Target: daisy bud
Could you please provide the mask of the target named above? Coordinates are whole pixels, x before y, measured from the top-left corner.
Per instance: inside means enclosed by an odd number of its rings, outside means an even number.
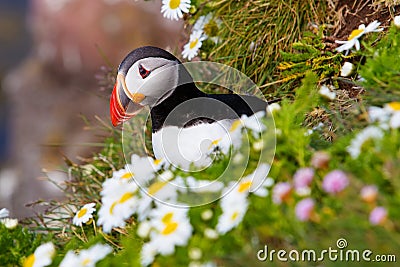
[[[218,238],[219,234],[218,236],[217,230],[216,232],[215,230],[210,228],[206,228],[204,231],[204,235],[206,238],[214,240]]]
[[[201,218],[205,221],[209,220],[211,219],[213,215],[213,211],[210,209],[208,209],[204,211],[201,214]]]
[[[369,186],[365,186],[361,189],[360,194],[361,199],[366,202],[369,203],[375,202],[376,199],[378,194],[378,190],[376,186],[374,185],[367,185]]]
[[[277,183],[273,189],[273,193],[272,198],[273,202],[277,204],[280,204],[285,201],[290,197],[291,189],[292,191],[291,185],[287,182],[279,182],[281,183]]]
[[[307,198],[298,202],[295,208],[295,214],[299,221],[308,221],[311,217],[314,211],[315,204],[313,200],[311,198]]]
[[[189,248],[188,255],[189,253],[189,258],[193,260],[197,260],[201,259],[202,255],[202,250],[199,248],[191,248],[190,250]]]
[[[346,188],[348,186],[349,182],[347,175],[342,171],[340,170],[334,170],[327,174],[324,178],[322,185],[323,190],[328,193],[331,194],[336,194],[340,192]]]
[[[396,16],[394,18],[394,25],[399,28],[400,28],[400,15]]]
[[[370,223],[373,225],[381,225],[386,221],[387,217],[387,210],[383,207],[375,207],[371,212],[369,218]]]
[[[341,73],[340,75],[344,77],[350,76],[353,71],[354,67],[354,65],[353,64],[349,62],[345,62],[341,69]]]
[[[330,156],[328,153],[320,151],[317,152],[313,154],[311,161],[311,166],[312,166],[317,169],[323,169],[328,168],[328,165],[330,160]]]

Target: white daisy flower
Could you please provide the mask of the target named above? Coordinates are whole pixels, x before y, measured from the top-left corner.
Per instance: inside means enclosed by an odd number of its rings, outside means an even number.
[[[360,49],[360,45],[359,38],[363,36],[364,34],[372,32],[379,32],[383,30],[383,28],[378,28],[381,23],[377,21],[372,21],[367,27],[363,24],[361,24],[358,28],[358,29],[352,31],[348,38],[348,40],[346,41],[335,40],[336,43],[343,44],[335,49],[339,52],[347,51],[346,52],[346,53],[351,49],[354,47],[358,50]]]
[[[263,197],[268,196],[268,190],[267,188],[272,186],[275,181],[271,178],[267,177],[270,169],[270,165],[264,163],[255,168],[254,172],[240,179],[240,181],[234,184],[234,188],[221,200],[221,205],[225,205],[230,202],[237,200],[241,201],[241,197],[238,195],[243,195],[243,197],[247,197],[248,193],[253,193],[258,196]]]
[[[221,205],[223,212],[218,219],[218,222],[216,228],[217,232],[221,234],[225,234],[226,233],[235,227],[242,221],[245,214],[247,210],[248,204],[248,202],[246,198],[237,198],[241,200],[240,201],[236,201],[234,205],[233,204],[228,206],[222,207],[222,205]]]
[[[277,112],[281,109],[281,105],[280,107],[279,103],[271,103],[270,105],[269,103],[267,110],[269,114],[273,114]]]
[[[320,88],[319,93],[321,96],[327,99],[332,101],[333,100],[336,98],[336,94],[333,90],[332,92],[329,87],[325,85],[322,85]]]
[[[261,118],[265,117],[265,111],[260,111],[256,113],[249,117],[246,115],[242,115],[241,119],[244,126],[252,131],[255,138],[258,138],[260,133],[266,130],[266,126],[262,123]]]
[[[203,33],[203,31],[198,30],[200,31],[195,31],[190,35],[188,43],[184,45],[182,53],[183,58],[188,58],[186,59],[190,60],[195,57],[198,53],[199,50],[202,45],[202,43],[206,38]]]
[[[23,266],[36,267],[41,267],[50,265],[52,263],[52,259],[55,253],[55,246],[50,242],[43,244],[36,248],[35,252],[26,258],[24,262]]]
[[[192,32],[198,31],[202,31],[206,39],[209,38],[215,43],[219,43],[220,39],[218,36],[214,36],[218,30],[222,23],[222,21],[221,20],[217,18],[213,18],[213,14],[209,12],[209,14],[201,16],[198,19],[195,23],[193,27]],[[209,37],[209,36],[211,32],[212,37]]]
[[[360,155],[363,144],[368,140],[372,139],[374,140],[383,138],[384,133],[381,129],[375,126],[368,126],[360,132],[352,139],[350,145],[346,148],[347,151],[353,159],[356,159]]]
[[[0,218],[5,218],[9,217],[9,210],[5,208],[2,208],[0,211]]]
[[[221,182],[214,180],[198,180],[191,176],[190,176],[186,178],[186,183],[188,187],[188,189],[192,192],[202,193],[209,192],[217,192],[222,190],[224,186],[225,185]]]
[[[219,149],[222,153],[227,155],[231,148],[234,150],[238,150],[241,147],[242,143],[242,133],[243,125],[241,120],[237,118],[232,124],[228,131],[220,138],[213,141],[212,144],[213,148],[219,148]]]
[[[344,77],[347,77],[348,76],[353,72],[354,66],[353,64],[349,62],[345,62],[341,68],[341,73],[340,75]]]
[[[154,260],[155,256],[157,255],[157,251],[156,247],[153,242],[148,242],[143,245],[142,248],[140,258],[141,256],[141,262],[142,266],[147,266],[151,264]]]
[[[138,201],[137,193],[138,189],[137,185],[133,182],[112,178],[106,180],[103,184],[103,189],[100,194],[102,195],[102,205],[98,213],[99,217],[97,223],[98,226],[103,226],[103,232],[109,233],[113,227],[125,227],[125,220],[127,219],[135,212]]]
[[[191,0],[162,0],[162,3],[161,12],[163,15],[165,17],[172,20],[178,20],[179,18],[183,18],[183,13],[187,13],[189,12],[190,4]]]
[[[393,129],[395,129],[400,128],[400,102],[389,102],[391,103],[387,103],[384,107],[384,109],[391,113],[391,116],[389,122],[388,122],[390,127]]]
[[[173,173],[168,170],[163,173],[159,175],[157,180],[152,183],[147,189],[141,191],[141,197],[138,203],[137,208],[138,220],[142,221],[147,218],[151,209],[151,205],[155,199],[156,200],[163,202],[167,201],[169,203],[175,203],[178,195],[177,189],[183,187],[180,180],[176,179],[172,181],[173,177]]]
[[[204,31],[204,27],[210,22],[214,14],[210,13],[209,14],[201,16],[198,18],[193,26],[193,31]]]
[[[369,120],[372,122],[378,122],[379,127],[385,130],[387,130],[390,128],[395,129],[400,128],[400,102],[392,102],[385,104],[384,108],[373,106],[372,106],[368,108],[368,112]]]
[[[91,219],[93,218],[93,212],[97,211],[96,210],[94,207],[97,205],[94,203],[88,203],[90,204],[85,204],[80,210],[76,212],[76,214],[73,219],[73,224],[77,226],[81,226],[86,223]]]
[[[164,205],[166,204],[158,204],[156,209],[152,210],[150,217],[150,221],[153,227],[152,231],[150,233],[150,242],[154,247],[157,252],[163,255],[168,255],[172,254],[175,250],[175,246],[185,246],[188,242],[192,234],[192,227],[187,216],[188,208],[180,208]]]
[[[62,267],[68,267],[72,266],[77,267],[94,267],[98,261],[103,259],[112,252],[112,248],[108,245],[101,244],[97,244],[85,250],[81,250],[79,254],[76,254],[72,251],[68,251],[68,252],[62,261],[59,266]]]
[[[126,166],[126,169],[132,173],[132,178],[139,184],[144,186],[152,179],[153,179],[156,173],[164,167],[167,167],[167,161],[164,159],[154,159],[150,157],[141,157],[135,154],[131,155],[131,163]]]
[[[17,227],[18,223],[18,219],[6,218],[2,218],[4,219],[0,219],[0,223],[4,224],[4,226],[8,229],[13,229]]]
[[[370,106],[369,108],[368,106],[368,115],[370,122],[379,122],[380,127],[387,130],[388,126],[387,124],[390,119],[391,115],[391,111],[387,109],[379,107],[374,106]]]

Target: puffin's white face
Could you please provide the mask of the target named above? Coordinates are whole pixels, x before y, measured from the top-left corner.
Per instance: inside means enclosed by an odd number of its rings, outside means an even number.
[[[161,102],[171,94],[178,84],[179,73],[178,75],[178,62],[162,58],[152,57],[150,58],[146,58],[136,61],[129,69],[125,78],[125,86],[124,90],[127,96],[135,103],[144,106],[148,105],[148,106],[152,107]]]

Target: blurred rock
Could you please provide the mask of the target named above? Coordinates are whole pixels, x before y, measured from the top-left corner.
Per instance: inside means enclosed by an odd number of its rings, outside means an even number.
[[[9,194],[0,196],[0,207],[5,206],[10,209],[13,217],[22,217],[32,215],[32,210],[23,207],[26,203],[41,199],[63,197],[56,188],[45,184],[37,178],[44,176],[42,169],[58,169],[63,167],[63,155],[75,161],[77,156],[89,156],[96,152],[96,147],[84,144],[103,141],[104,132],[87,131],[81,115],[96,125],[95,114],[108,121],[108,98],[112,88],[112,83],[108,90],[100,91],[95,75],[103,64],[115,70],[122,59],[130,50],[143,45],[153,45],[162,47],[173,46],[177,44],[182,25],[177,22],[172,22],[163,18],[160,12],[161,1],[147,2],[142,1],[94,0],[31,0],[31,8],[28,15],[33,42],[30,54],[19,67],[9,72],[3,83],[3,88],[9,103],[8,118],[11,154],[10,158],[11,166],[0,176],[0,184],[13,189]],[[58,180],[62,180],[65,175],[55,172],[49,172]]]

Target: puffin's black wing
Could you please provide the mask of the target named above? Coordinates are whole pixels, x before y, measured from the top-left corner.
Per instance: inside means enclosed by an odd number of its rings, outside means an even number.
[[[226,118],[229,119],[235,119],[244,115],[250,116],[260,111],[266,111],[268,104],[267,102],[255,96],[246,95],[228,94],[209,94],[208,97],[214,99],[223,103],[235,112],[235,118]],[[222,108],[225,105],[221,105]]]

